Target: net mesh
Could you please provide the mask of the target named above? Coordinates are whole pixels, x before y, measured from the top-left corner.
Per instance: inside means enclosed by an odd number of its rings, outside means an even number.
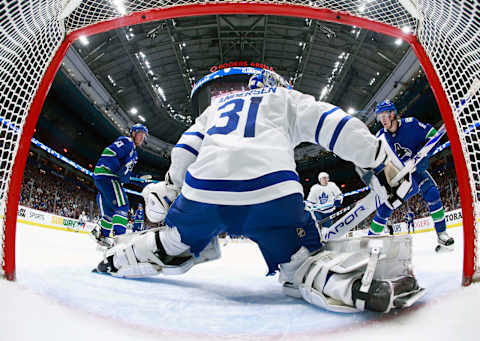
[[[466,96],[475,78],[479,76],[479,33],[479,4],[473,0],[356,0],[274,0],[212,1],[206,0],[188,1],[176,0],[16,0],[0,0],[0,95],[0,148],[1,152],[0,183],[0,236],[2,240],[0,255],[3,263],[5,206],[10,183],[12,167],[25,121],[33,99],[45,72],[66,34],[87,26],[144,11],[156,9],[160,11],[181,6],[185,8],[209,5],[232,5],[245,4],[285,6],[291,5],[307,7],[316,10],[328,9],[400,28],[408,27],[419,39],[434,67],[444,89],[453,112],[468,169],[474,205],[475,221],[480,217],[480,207],[477,193],[480,188],[479,175],[480,150],[478,150],[478,129],[471,129],[478,121],[478,94],[474,94],[467,107],[456,110]],[[480,269],[480,261],[475,257],[476,270]],[[475,235],[477,240],[478,230],[476,226]]]

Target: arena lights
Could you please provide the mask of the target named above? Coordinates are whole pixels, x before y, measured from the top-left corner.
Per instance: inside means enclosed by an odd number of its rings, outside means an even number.
[[[147,121],[146,120],[142,115],[138,115],[138,118],[143,122]]]
[[[81,44],[85,46],[89,44],[89,41],[86,36],[82,35],[77,39],[79,40]]]
[[[136,115],[138,112],[137,108],[133,107],[130,109],[130,113],[133,115]]]
[[[157,91],[162,98],[164,102],[165,100],[166,102],[166,98],[165,94],[163,90],[160,86],[157,86]]]
[[[125,8],[122,0],[112,0],[112,4],[121,15],[125,15],[127,12],[126,8]]]

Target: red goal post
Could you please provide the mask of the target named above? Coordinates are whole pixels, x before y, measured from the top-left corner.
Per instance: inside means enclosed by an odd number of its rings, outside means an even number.
[[[321,0],[314,1],[300,0],[190,0],[0,0],[0,123],[0,207],[1,267],[0,274],[11,280],[15,278],[15,237],[18,205],[24,169],[32,136],[44,101],[52,81],[70,45],[81,35],[86,36],[118,28],[152,21],[191,16],[228,14],[248,14],[302,17],[360,27],[402,39],[411,45],[422,65],[435,96],[447,129],[456,169],[462,207],[464,238],[463,284],[467,285],[480,277],[480,261],[477,255],[480,251],[479,231],[480,151],[477,131],[470,128],[480,121],[478,93],[473,94],[470,103],[461,110],[457,110],[475,79],[480,77],[480,3],[476,0]]]

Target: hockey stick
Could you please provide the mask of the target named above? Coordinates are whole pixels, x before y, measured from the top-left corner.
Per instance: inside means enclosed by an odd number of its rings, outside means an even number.
[[[323,204],[316,203],[306,200],[304,201],[305,207],[306,209],[310,211],[314,211],[322,213],[326,210],[331,208],[335,205],[333,203],[329,203]]]
[[[347,233],[363,221],[379,207],[383,202],[377,192],[371,191],[368,195],[358,201],[354,204],[346,208],[349,211],[345,214],[336,222],[330,227],[326,228],[322,228],[321,233],[323,241],[338,239]]]
[[[393,187],[397,186],[402,178],[404,178],[407,174],[415,171],[416,167],[420,161],[424,158],[429,155],[429,154],[437,145],[439,141],[443,136],[446,132],[444,123],[437,132],[417,153],[414,157],[406,161],[404,167],[391,179],[390,184]]]
[[[320,225],[326,222],[331,219],[335,218],[346,212],[355,206],[356,202],[355,204],[353,204],[344,208],[343,208],[336,212],[334,212],[328,216],[325,217],[320,220],[317,221],[317,224]]]
[[[414,157],[406,162],[404,167],[392,178],[391,183],[391,187],[398,185],[399,182],[406,174],[414,172],[418,163],[430,153],[437,145],[440,139],[442,138],[446,131],[445,124],[443,124],[437,132],[417,153]],[[457,107],[453,113],[454,117],[458,115],[470,102],[473,96],[480,88],[480,81],[477,77],[473,82],[468,92],[467,91],[467,96],[460,101],[460,105]]]

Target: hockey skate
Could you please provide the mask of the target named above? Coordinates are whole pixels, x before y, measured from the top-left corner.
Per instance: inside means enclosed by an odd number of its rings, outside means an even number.
[[[114,241],[112,238],[103,236],[101,233],[101,227],[97,225],[91,230],[90,235],[95,241],[101,249],[107,249],[113,247],[114,243]]]
[[[446,231],[442,231],[444,232],[437,233],[437,238],[438,244],[435,248],[436,253],[437,252],[448,252],[453,251],[453,249],[454,239],[447,234]]]

